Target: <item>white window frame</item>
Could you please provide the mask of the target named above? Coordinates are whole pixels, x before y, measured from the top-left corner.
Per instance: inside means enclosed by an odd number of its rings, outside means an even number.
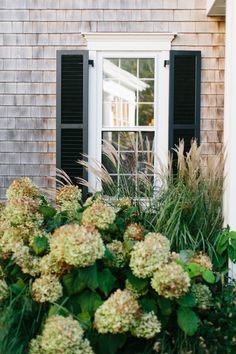
[[[90,66],[89,77],[89,93],[88,98],[89,102],[88,111],[88,125],[89,129],[88,134],[88,154],[91,158],[90,162],[91,164],[93,159],[101,163],[101,155],[102,143],[101,139],[102,127],[102,90],[103,59],[111,57],[123,58],[155,58],[155,87],[154,91],[156,96],[154,106],[155,130],[155,146],[154,150],[158,157],[155,162],[155,169],[160,162],[162,166],[167,166],[168,162],[168,142],[169,126],[168,122],[169,100],[169,67],[164,65],[165,61],[169,59],[169,52],[171,48],[171,43],[177,34],[171,33],[86,33],[84,36],[89,52],[89,59],[94,62],[94,66]],[[89,173],[88,178],[89,184],[96,190],[100,190],[101,186],[96,177]],[[153,131],[153,127],[141,127],[141,131]],[[134,131],[133,127],[126,130]],[[120,128],[123,131],[127,129]]]

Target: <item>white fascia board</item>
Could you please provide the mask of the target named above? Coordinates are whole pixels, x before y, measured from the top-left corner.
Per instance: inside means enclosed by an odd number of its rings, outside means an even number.
[[[208,0],[207,3],[207,15],[210,16],[225,16],[226,12],[226,0]]]
[[[87,43],[88,50],[99,51],[126,51],[124,50],[133,51],[152,51],[171,50],[171,43],[177,34],[175,33],[104,33],[83,33],[84,38]]]

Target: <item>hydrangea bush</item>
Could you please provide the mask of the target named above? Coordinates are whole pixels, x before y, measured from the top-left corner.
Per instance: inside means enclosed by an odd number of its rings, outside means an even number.
[[[223,278],[219,271],[215,272],[212,262],[208,255],[187,250],[175,253],[168,238],[151,227],[143,226],[141,214],[128,197],[113,201],[104,200],[99,194],[82,203],[82,192],[75,186],[64,186],[57,193],[54,207],[42,194],[37,187],[27,177],[14,182],[9,188],[5,205],[1,205],[0,226],[0,256],[1,260],[0,273],[0,353],[63,354],[168,353],[211,353],[208,348],[214,348],[214,353],[218,353],[212,343],[212,337],[204,337],[204,326],[210,326],[208,319],[218,304]],[[233,353],[236,342],[236,334],[232,329],[227,340],[230,344],[227,353]],[[236,313],[231,311],[228,318],[235,319]],[[5,320],[10,313],[11,321]]]

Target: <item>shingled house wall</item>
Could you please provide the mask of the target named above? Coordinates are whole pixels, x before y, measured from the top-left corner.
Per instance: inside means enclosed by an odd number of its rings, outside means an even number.
[[[55,176],[56,100],[56,49],[78,49],[85,44],[80,32],[178,32],[177,36],[173,42],[173,49],[196,50],[201,50],[203,58],[202,67],[201,129],[201,138],[204,154],[215,154],[221,147],[223,123],[224,63],[225,24],[224,17],[206,17],[206,0],[20,0],[0,0],[0,188],[0,198],[4,198],[6,188],[13,179],[25,175],[32,177],[39,186],[46,188],[52,186],[53,182],[49,176]]]

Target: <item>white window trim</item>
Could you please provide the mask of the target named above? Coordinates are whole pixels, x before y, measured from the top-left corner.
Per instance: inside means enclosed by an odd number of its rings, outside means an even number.
[[[155,105],[155,126],[156,132],[155,147],[155,151],[158,151],[158,161],[155,163],[161,163],[162,166],[167,166],[168,162],[168,121],[169,99],[169,67],[164,67],[164,61],[169,59],[169,52],[171,48],[171,43],[177,34],[171,33],[84,33],[84,37],[87,43],[87,48],[89,51],[89,59],[94,61],[94,67],[90,66],[89,79],[89,107],[88,111],[89,117],[88,127],[89,126],[88,156],[97,161],[101,162],[101,142],[102,120],[102,62],[104,57],[114,56],[121,57],[154,57],[156,62],[155,85],[155,91],[158,96]],[[90,185],[98,191],[101,187],[95,177],[89,173],[88,178]],[[163,117],[160,120],[156,117]]]

